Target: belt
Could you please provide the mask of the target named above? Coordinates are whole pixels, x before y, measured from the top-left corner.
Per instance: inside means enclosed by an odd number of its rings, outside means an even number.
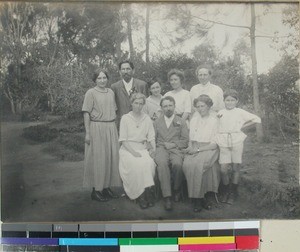
[[[105,122],[103,123],[115,122],[115,119],[106,121],[98,120],[91,119],[90,121],[95,122]]]

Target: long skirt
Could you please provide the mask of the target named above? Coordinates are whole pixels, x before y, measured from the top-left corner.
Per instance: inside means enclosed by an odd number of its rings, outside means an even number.
[[[210,150],[201,152],[191,155],[186,155],[184,159],[183,166],[183,171],[187,180],[188,190],[188,194],[190,198],[203,198],[206,192],[213,192],[217,193],[220,180],[220,170],[218,162],[217,162],[219,154],[219,150],[217,149],[215,150]],[[201,143],[193,142],[193,147],[197,148],[201,145],[203,145],[206,143]]]
[[[89,188],[95,187],[95,190],[101,191],[105,188],[121,186],[121,181],[119,171],[119,148],[118,135],[116,127],[115,122],[93,122],[93,120],[90,124],[90,131],[91,139],[90,144],[85,144],[84,176],[83,182],[83,186]]]
[[[119,162],[119,169],[121,178],[123,182],[123,186],[126,193],[130,199],[136,199],[144,192],[145,188],[149,187],[154,185],[155,168],[156,166],[154,160],[150,156],[144,144],[131,142],[131,146],[133,149],[141,154],[141,157],[135,157],[128,151],[122,146],[121,147],[119,153],[120,157]]]

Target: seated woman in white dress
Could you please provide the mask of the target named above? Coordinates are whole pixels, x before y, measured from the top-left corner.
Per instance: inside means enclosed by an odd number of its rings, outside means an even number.
[[[161,98],[162,100],[161,89],[161,82],[158,78],[154,77],[149,81],[148,80],[147,84],[150,95],[146,100],[146,102],[143,108],[143,112],[149,115],[152,120],[154,121],[162,114],[162,110],[160,104]]]
[[[210,97],[206,95],[201,95],[194,100],[194,107],[197,109],[190,122],[190,138],[189,147],[185,151],[186,155],[183,164],[183,171],[187,180],[189,198],[193,199],[194,207],[194,212],[198,212],[201,211],[202,207],[208,210],[211,208],[210,204],[205,198],[205,194],[208,192],[213,192],[217,193],[220,180],[220,170],[218,162],[219,151],[217,145],[214,140],[218,131],[218,120],[210,111],[211,106],[212,108],[213,103]]]
[[[149,187],[154,186],[155,167],[156,167],[155,163],[151,156],[154,154],[156,146],[155,145],[155,135],[153,123],[149,116],[142,112],[142,109],[145,103],[146,97],[140,93],[134,93],[131,97],[132,111],[122,116],[120,124],[120,134],[119,139],[121,146],[119,153],[119,169],[121,178],[123,182],[124,189],[128,197],[133,200],[136,199],[142,209],[152,206],[154,205],[153,198]],[[147,147],[147,142],[152,147],[148,152]]]
[[[181,71],[177,69],[173,69],[168,72],[168,79],[173,89],[172,91],[167,92],[164,96],[164,97],[169,96],[173,97],[176,103],[175,112],[175,114],[183,118],[181,119],[187,120],[191,112],[191,101],[190,92],[184,89],[183,88],[184,77],[184,73]]]

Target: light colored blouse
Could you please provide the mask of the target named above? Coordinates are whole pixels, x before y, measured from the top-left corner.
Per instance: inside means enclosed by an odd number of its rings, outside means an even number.
[[[198,111],[196,111],[193,115],[193,116],[190,122],[190,134],[189,132],[190,141],[195,141],[203,143],[207,143],[214,142],[214,138],[216,135],[218,131],[218,120],[215,116],[211,114],[207,117],[202,118]]]
[[[242,109],[238,108],[235,108],[230,110],[224,109],[218,112],[217,116],[219,119],[219,128],[218,133],[216,137],[216,141],[219,146],[224,147],[231,147],[239,144],[243,142],[247,136],[241,130],[242,126],[247,122],[251,121],[255,123],[261,123],[261,119],[257,116]]]
[[[211,110],[218,112],[219,110],[224,109],[223,92],[223,91],[219,86],[212,84],[209,81],[206,85],[198,84],[193,86],[190,91],[191,99],[192,103],[194,100],[194,99],[199,97],[200,95],[205,94],[209,96],[212,99],[213,103]]]
[[[146,102],[143,108],[143,112],[150,116],[150,117],[152,120],[156,120],[162,114],[162,110],[160,104],[160,99],[158,102],[157,100],[152,98],[152,96],[149,96],[146,100]]]
[[[101,91],[95,87],[88,90],[85,95],[83,104],[82,111],[87,112],[90,114],[90,120],[95,121],[111,121],[115,119],[116,117],[116,112],[117,108],[115,100],[113,91],[111,89],[107,88],[106,87],[105,91]]]
[[[187,112],[187,113],[191,113],[191,101],[190,92],[186,90],[183,89],[178,92],[173,90],[168,92],[164,95],[164,97],[169,96],[173,97],[175,100],[175,114],[181,114]]]
[[[133,117],[132,112],[130,112],[122,116],[120,124],[120,131],[119,140],[120,142],[124,141],[128,141],[142,143],[146,141],[150,142],[154,140],[155,138],[155,134],[154,130],[153,123],[149,116],[144,113],[142,115],[141,119],[137,120]]]

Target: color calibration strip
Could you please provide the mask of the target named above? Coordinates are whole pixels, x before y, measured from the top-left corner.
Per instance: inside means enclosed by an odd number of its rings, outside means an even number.
[[[129,224],[125,223],[117,224],[2,224],[2,232],[1,245],[7,249],[2,251],[13,251],[14,246],[22,246],[26,247],[27,251],[68,251],[77,252],[98,251],[145,252],[199,251],[228,251],[257,250],[259,247],[259,231],[260,225],[259,221],[241,221],[237,222],[199,222],[177,223],[143,223]],[[43,246],[43,250],[38,250],[37,247]]]

